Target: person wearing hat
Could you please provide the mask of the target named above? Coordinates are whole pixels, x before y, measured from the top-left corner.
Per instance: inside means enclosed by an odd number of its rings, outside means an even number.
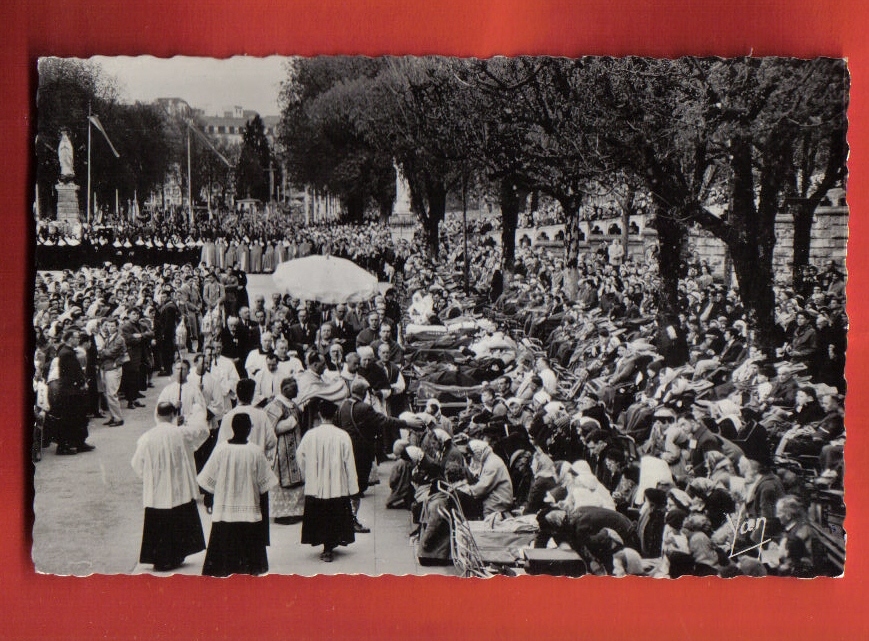
[[[267,503],[267,492],[279,483],[259,444],[248,441],[252,425],[250,415],[241,412],[231,418],[232,438],[218,444],[197,478],[199,485],[214,496],[211,531],[202,573],[208,576],[228,576],[232,574],[245,574],[260,575],[269,571],[266,547],[269,543],[267,523],[268,515],[263,513],[262,506]]]
[[[193,452],[208,438],[205,407],[196,407],[186,422],[176,426],[177,409],[171,402],[158,403],[156,425],[139,437],[131,463],[134,471],[143,481],[143,504],[145,512],[139,562],[153,565],[156,571],[169,571],[181,566],[186,556],[199,552],[206,547],[196,500],[199,494],[193,462]]]

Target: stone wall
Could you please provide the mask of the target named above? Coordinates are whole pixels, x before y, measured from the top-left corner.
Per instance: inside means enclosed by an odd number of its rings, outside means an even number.
[[[810,257],[811,262],[819,266],[831,259],[841,265],[845,264],[848,235],[848,207],[842,203],[818,207],[813,224]],[[773,261],[777,279],[783,282],[790,282],[793,235],[793,221],[791,213],[783,213],[776,218],[776,233],[777,239]],[[689,233],[688,243],[691,250],[697,252],[702,260],[706,260],[717,278],[723,279],[725,275],[725,244],[704,230],[695,227]],[[553,225],[538,229],[522,228],[516,230],[517,247],[521,242],[530,242],[531,246],[557,252],[563,252],[562,241],[565,225]],[[656,242],[656,232],[647,226],[643,217],[632,217],[642,231],[639,235],[629,235],[629,254],[636,259],[644,258],[646,247]],[[586,241],[579,244],[581,252],[595,251],[602,242],[608,244],[620,236],[605,234],[597,236],[586,236]],[[620,225],[620,221],[601,221],[600,227],[605,230],[614,222]],[[588,224],[582,223],[582,229],[588,234]]]

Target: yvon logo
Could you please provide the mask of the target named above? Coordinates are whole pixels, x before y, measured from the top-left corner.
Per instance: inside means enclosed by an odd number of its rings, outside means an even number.
[[[745,554],[753,550],[758,550],[758,558],[760,558],[760,551],[763,545],[773,540],[765,537],[765,532],[767,521],[765,517],[751,518],[743,521],[744,506],[737,515],[735,523],[730,515],[726,515],[727,520],[733,532],[733,540],[729,556],[731,559]],[[760,541],[756,544],[736,551],[737,539],[756,532],[760,532]]]

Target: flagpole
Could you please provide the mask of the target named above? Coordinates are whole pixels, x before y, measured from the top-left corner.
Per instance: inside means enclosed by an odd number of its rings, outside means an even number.
[[[91,114],[91,107],[89,102],[88,123],[88,145],[87,168],[87,188],[86,205],[87,209],[86,216],[86,222],[89,227],[91,220],[91,122],[90,118]]]
[[[193,225],[192,194],[191,181],[191,152],[190,131],[190,127],[188,122],[187,135],[187,162],[188,184],[188,200],[189,224],[192,231]]]

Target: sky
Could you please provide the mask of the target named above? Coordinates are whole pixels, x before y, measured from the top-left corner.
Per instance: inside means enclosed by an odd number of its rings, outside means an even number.
[[[176,97],[184,99],[193,107],[203,109],[207,115],[213,115],[236,105],[256,111],[262,116],[280,115],[278,102],[279,84],[287,76],[283,65],[289,58],[276,56],[261,58],[242,56],[225,59],[187,57],[157,58],[150,56],[131,57],[127,56],[110,57],[96,56],[90,59],[98,63],[106,74],[117,78],[122,99],[131,102],[138,101],[149,102],[160,97]]]

